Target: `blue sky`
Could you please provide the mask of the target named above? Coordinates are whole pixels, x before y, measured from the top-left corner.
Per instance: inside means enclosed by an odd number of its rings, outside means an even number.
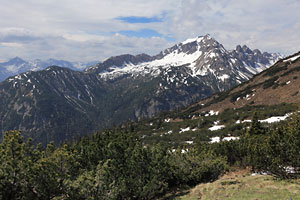
[[[163,22],[163,19],[156,17],[146,17],[132,16],[129,16],[125,17],[119,17],[115,19],[120,20],[124,22],[131,23],[148,23]]]
[[[251,48],[271,52],[279,52],[286,55],[292,54],[299,51],[300,41],[299,33],[300,29],[300,0],[242,0],[123,0],[112,0],[108,1],[90,0],[47,0],[43,1],[37,0],[2,0],[0,8],[0,60],[5,60],[17,56],[29,60],[38,58],[43,59],[52,58],[79,61],[103,60],[109,57],[126,53],[134,54],[145,53],[154,55],[167,48],[188,38],[192,38],[202,35],[209,34],[221,43],[228,49],[232,49],[239,45],[245,44]]]
[[[119,34],[124,35],[130,37],[148,38],[155,37],[165,37],[154,29],[150,29],[144,28],[145,29],[135,30],[122,30],[118,32]],[[126,17],[120,17],[116,18],[116,19],[126,23],[133,24],[142,24],[155,23],[159,23],[163,22],[163,20],[162,18],[154,17],[144,17],[132,16],[128,16]]]
[[[140,37],[144,38],[159,37],[163,37],[163,35],[152,29],[142,29],[140,30],[124,30],[117,32],[120,34],[130,37]]]

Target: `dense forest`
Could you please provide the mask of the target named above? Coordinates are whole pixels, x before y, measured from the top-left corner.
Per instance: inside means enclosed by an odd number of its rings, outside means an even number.
[[[159,143],[151,145],[146,145],[133,128],[129,126],[101,132],[88,137],[84,137],[77,141],[56,147],[52,142],[45,148],[41,145],[34,145],[31,139],[25,140],[19,131],[10,131],[5,133],[0,147],[0,199],[130,199],[153,199],[162,198],[165,194],[181,188],[193,186],[199,183],[213,181],[232,167],[251,167],[254,172],[266,172],[277,178],[295,178],[299,177],[300,157],[300,115],[297,111],[290,120],[277,126],[265,127],[260,123],[255,112],[253,116],[251,125],[238,140],[215,143],[211,143],[200,140],[191,146],[187,145],[176,149]]]

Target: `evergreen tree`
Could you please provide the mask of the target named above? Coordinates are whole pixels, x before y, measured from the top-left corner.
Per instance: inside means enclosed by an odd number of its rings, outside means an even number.
[[[26,159],[26,146],[21,135],[19,131],[12,131],[4,133],[4,137],[2,142],[0,145],[0,166],[1,164],[0,171],[0,195],[1,199],[20,199],[24,195],[31,194],[32,191],[28,191],[31,189],[27,182],[28,178],[28,167],[30,167],[30,161]]]
[[[250,127],[247,131],[246,134],[247,136],[260,135],[265,134],[265,130],[261,123],[260,123],[258,119],[258,115],[257,112],[253,112],[255,113],[253,114],[251,123]]]

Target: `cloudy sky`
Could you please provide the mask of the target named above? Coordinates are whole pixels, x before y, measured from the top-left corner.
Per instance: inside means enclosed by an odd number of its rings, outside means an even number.
[[[43,59],[52,58],[74,61],[83,61],[102,60],[112,56],[127,53],[133,54],[146,53],[153,55],[164,49],[189,38],[204,35],[208,33],[228,49],[232,49],[239,44],[245,44],[251,48],[257,48],[263,51],[278,52],[287,55],[300,51],[300,0],[294,0],[156,0],[0,0],[0,61],[17,56],[29,60],[37,58]]]

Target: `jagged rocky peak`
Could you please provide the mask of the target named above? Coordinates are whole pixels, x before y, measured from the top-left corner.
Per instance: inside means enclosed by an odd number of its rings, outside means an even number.
[[[261,55],[262,54],[260,50],[258,49],[254,49],[253,51],[254,55]]]
[[[160,59],[169,54],[178,54],[182,53],[187,54],[192,54],[198,51],[206,51],[212,48],[224,48],[224,47],[208,34],[207,35],[194,38],[188,39],[178,44],[174,45],[174,46],[163,51],[154,58],[159,59]]]
[[[253,54],[253,52],[248,46],[244,45],[243,46],[242,48],[245,53],[249,54]]]
[[[241,58],[245,56],[244,48],[240,46],[242,45],[237,45],[235,50],[232,51],[234,55],[239,56],[237,57]],[[246,47],[245,44],[244,47]]]
[[[239,45],[237,45],[235,50],[231,51],[231,55],[236,58],[240,61],[246,63],[246,64],[251,66],[257,68],[258,65],[257,64],[263,65],[270,66],[276,62],[278,60],[283,57],[281,54],[277,53],[273,53],[271,54],[267,52],[263,52],[263,53],[259,50],[257,49],[251,50],[248,46],[244,45],[243,46]]]

